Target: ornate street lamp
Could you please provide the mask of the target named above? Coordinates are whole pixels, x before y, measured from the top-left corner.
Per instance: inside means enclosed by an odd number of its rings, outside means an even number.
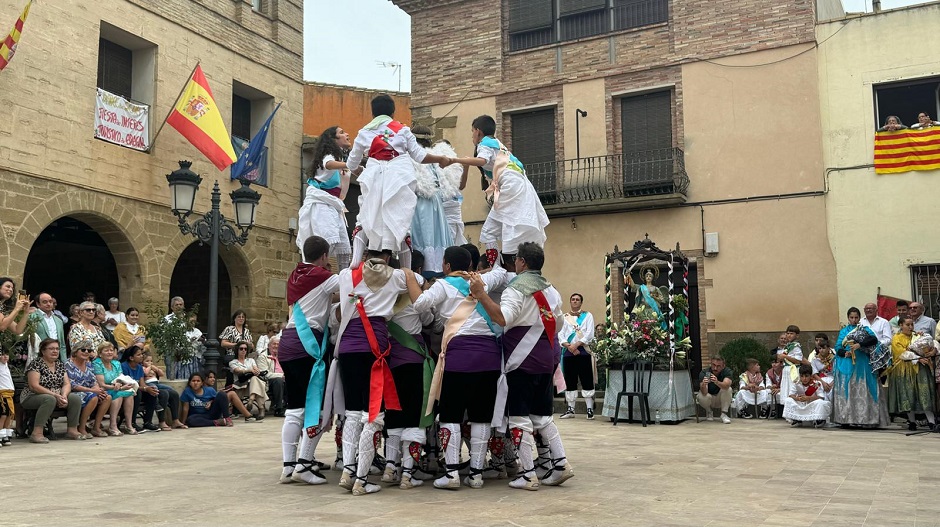
[[[235,226],[220,213],[221,194],[218,181],[215,181],[211,196],[211,209],[202,217],[197,219],[190,224],[186,220],[193,211],[195,196],[202,178],[190,170],[192,163],[188,161],[179,161],[180,168],[165,176],[171,191],[171,210],[178,219],[180,231],[184,234],[191,234],[201,242],[210,244],[210,260],[207,339],[204,357],[207,369],[215,371],[219,375],[218,367],[220,358],[217,325],[218,295],[218,258],[219,244],[228,245],[245,245],[248,239],[248,233],[253,226],[255,217],[255,211],[261,197],[259,193],[250,188],[250,180],[240,179],[242,186],[231,193],[231,197],[236,214]],[[240,230],[240,234],[236,232],[236,226]]]

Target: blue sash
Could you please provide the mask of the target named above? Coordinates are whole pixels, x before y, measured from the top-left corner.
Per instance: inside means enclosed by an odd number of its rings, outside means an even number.
[[[639,286],[639,288],[647,305],[655,312],[660,322],[661,328],[665,330],[668,328],[668,324],[661,311],[658,303],[651,295],[647,286],[644,284]]]
[[[323,190],[331,189],[339,187],[341,183],[339,171],[338,170],[334,170],[331,177],[327,181],[323,182],[318,181],[315,177],[308,179],[308,184],[317,188]]]
[[[323,354],[328,342],[329,327],[324,328],[322,343],[318,343],[298,302],[295,302],[293,308],[293,317],[298,336],[305,350],[315,361],[308,384],[305,404],[304,429],[319,425],[326,379],[326,369]]]
[[[469,284],[461,278],[452,276],[448,276],[443,279],[452,286],[456,288],[459,292],[465,296],[470,296],[470,291]],[[475,309],[481,316],[487,324],[490,330],[495,334],[498,332],[495,329],[491,318],[479,301],[477,301]]]
[[[481,140],[480,145],[503,151],[508,155],[510,162],[507,167],[507,168],[515,170],[525,175],[524,166],[521,161],[517,158],[496,139],[487,135]],[[492,171],[482,170],[488,179],[492,179],[493,177]]]

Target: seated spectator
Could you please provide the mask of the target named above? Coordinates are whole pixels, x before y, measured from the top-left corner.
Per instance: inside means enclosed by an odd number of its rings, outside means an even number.
[[[264,410],[267,399],[265,378],[267,373],[259,369],[254,359],[247,356],[250,348],[250,342],[240,342],[236,347],[236,358],[229,363],[229,368],[234,376],[234,386],[240,398],[248,397],[250,406],[256,406],[259,410],[258,420],[262,420],[264,416]]]
[[[827,341],[817,344],[816,350],[810,354],[809,361],[813,371],[814,379],[822,383],[825,398],[831,401],[831,396],[832,388],[834,384],[833,369],[835,354]]]
[[[39,356],[26,367],[27,382],[21,394],[21,404],[24,409],[37,411],[29,439],[33,443],[48,443],[49,441],[43,434],[44,427],[56,407],[67,409],[67,439],[84,439],[84,435],[79,432],[77,428],[83,400],[79,394],[71,392],[71,385],[65,367],[59,360],[59,343],[57,339],[46,338],[39,344]]]
[[[811,422],[818,427],[824,425],[831,412],[831,403],[825,398],[823,393],[824,389],[821,382],[814,379],[812,366],[803,363],[799,368],[799,381],[791,384],[789,393],[785,403],[783,416],[794,426],[800,426],[804,422]]]
[[[121,390],[121,385],[114,381],[123,374],[121,363],[116,358],[116,352],[114,346],[109,342],[102,342],[98,347],[99,357],[93,361],[92,366],[99,385],[106,390],[111,398],[109,412],[111,417],[108,435],[113,436],[120,436],[124,435],[118,428],[119,416],[123,415],[125,423],[132,423],[134,406],[135,392],[131,390]],[[132,427],[127,430],[130,435],[136,435],[137,431]]]
[[[770,349],[771,358],[774,359],[781,354],[786,353],[786,348],[789,341],[787,337],[786,333],[781,333],[778,338],[777,345],[776,347]]]
[[[278,324],[274,322],[268,322],[265,327],[266,329],[266,333],[258,337],[255,347],[255,351],[259,354],[266,353],[269,348],[269,343],[271,338],[278,334]]]
[[[243,416],[246,422],[253,422],[257,420],[255,418],[247,409],[232,386],[228,386],[219,393],[224,393],[227,397],[229,404]],[[207,386],[215,388],[217,381],[217,377],[214,371],[208,370],[203,377]]]
[[[85,340],[72,350],[72,356],[65,366],[71,385],[71,392],[79,394],[82,398],[82,409],[78,425],[78,432],[87,439],[94,437],[108,437],[100,428],[104,417],[110,408],[111,397],[104,388],[100,386],[89,358],[92,351],[92,341]],[[86,432],[86,424],[94,411],[94,426],[91,433]]]
[[[595,336],[602,336],[606,335],[606,326],[603,324],[597,324],[595,327]]]
[[[765,384],[764,376],[760,373],[760,363],[755,359],[749,357],[746,361],[746,371],[739,376],[739,390],[735,395],[735,407],[739,409],[739,416],[746,419],[758,417],[766,418],[768,411],[768,389]]]
[[[717,356],[711,359],[711,367],[703,370],[699,376],[699,387],[698,404],[706,410],[706,421],[713,421],[713,409],[720,408],[720,416],[722,423],[727,424],[731,422],[728,412],[732,399],[731,385],[732,381],[732,371],[725,366],[724,358]]]
[[[894,131],[907,129],[907,127],[903,125],[898,117],[892,115],[887,117],[884,125],[876,130],[880,132],[887,131]]]
[[[276,417],[283,417],[286,411],[285,388],[285,381],[284,374],[278,359],[278,353],[280,337],[276,334],[269,339],[267,348],[259,351],[256,362],[260,370],[269,372],[266,377],[269,390],[271,394],[271,410]]]
[[[104,306],[100,304],[95,304],[95,310],[96,308],[95,316],[93,323],[98,326],[105,340],[110,342],[117,347],[117,343],[113,335],[113,332],[105,326],[105,321],[107,316],[107,312]]]
[[[160,383],[161,379],[165,378],[165,372],[157,366],[153,364],[153,355],[149,352],[144,352],[144,360],[142,364],[144,371],[144,381],[146,385],[157,387],[159,391],[157,411],[158,419],[161,431],[170,431],[174,428],[186,428],[188,427],[179,420],[180,402],[180,395],[170,386]],[[172,427],[166,423],[167,415],[172,419]]]
[[[92,341],[93,347],[97,349],[99,344],[107,340],[99,327],[94,322],[96,315],[96,304],[89,302],[84,302],[78,306],[77,312],[79,319],[73,323],[68,331],[68,343],[69,349],[74,349],[77,344],[87,339]]]
[[[820,345],[824,343],[828,345],[829,341],[829,336],[825,333],[817,333],[814,337],[815,344],[814,345],[814,349],[817,349]]]
[[[774,357],[774,361],[766,373],[765,378],[765,385],[768,389],[769,403],[769,411],[768,418],[776,418],[782,415],[783,407],[783,397],[780,395],[781,383],[783,377],[784,363],[782,356],[779,355]]]
[[[113,297],[108,300],[108,309],[106,310],[105,317],[103,324],[105,328],[113,333],[118,325],[126,321],[126,314],[119,310],[119,298]]]
[[[113,332],[113,336],[119,352],[135,344],[142,346],[146,348],[146,331],[144,327],[139,324],[139,311],[136,307],[131,307],[124,313],[125,319],[117,324]]]
[[[160,431],[160,428],[151,422],[156,409],[160,390],[155,386],[146,386],[144,380],[144,372],[142,364],[144,358],[142,348],[135,344],[126,349],[122,356],[122,373],[130,377],[140,385],[136,394],[132,421],[125,424],[124,432],[128,433],[132,429],[138,432],[147,431]],[[136,417],[142,404],[144,406],[143,425],[137,425]]]
[[[932,120],[927,112],[922,112],[918,114],[918,123],[911,126],[911,129],[924,129],[936,126],[940,126],[940,122]]]
[[[182,418],[189,427],[224,426],[234,426],[229,411],[228,398],[225,392],[218,392],[211,386],[204,384],[203,373],[192,373],[189,378],[187,385],[180,398],[182,405]]]

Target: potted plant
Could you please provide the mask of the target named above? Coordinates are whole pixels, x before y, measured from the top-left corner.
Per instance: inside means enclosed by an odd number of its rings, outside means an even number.
[[[177,378],[177,365],[193,360],[196,348],[195,343],[190,339],[199,305],[195,304],[181,315],[177,314],[170,316],[164,311],[161,304],[153,301],[148,301],[144,304],[148,322],[144,326],[153,353],[163,359],[169,378]]]

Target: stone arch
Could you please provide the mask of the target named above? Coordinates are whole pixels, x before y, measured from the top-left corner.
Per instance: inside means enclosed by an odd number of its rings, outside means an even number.
[[[119,285],[124,306],[139,300],[143,287],[143,277],[148,275],[147,255],[152,252],[149,236],[143,225],[129,208],[125,207],[118,198],[85,190],[73,189],[68,192],[59,194],[44,202],[25,215],[24,220],[19,227],[9,248],[9,271],[16,276],[23,276],[30,249],[42,231],[54,221],[65,216],[73,217],[93,228],[104,241],[113,255],[117,269]]]

